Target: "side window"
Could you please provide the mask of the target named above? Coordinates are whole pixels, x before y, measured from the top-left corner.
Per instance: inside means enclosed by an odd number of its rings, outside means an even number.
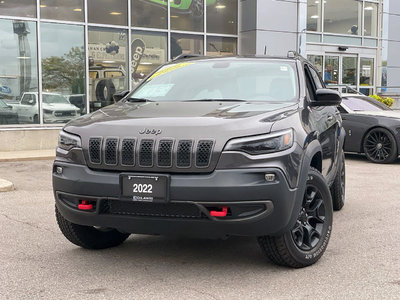
[[[324,85],[320,77],[317,72],[314,68],[309,68],[311,74],[315,84],[317,90],[318,89],[324,88]]]
[[[306,65],[304,69],[306,82],[307,90],[307,94],[309,98],[309,99],[313,100],[316,98],[316,94],[315,91],[316,91],[314,83],[308,67]]]
[[[22,99],[21,102],[21,104],[28,105],[30,105],[29,101],[32,99],[33,99],[31,94],[25,94]]]

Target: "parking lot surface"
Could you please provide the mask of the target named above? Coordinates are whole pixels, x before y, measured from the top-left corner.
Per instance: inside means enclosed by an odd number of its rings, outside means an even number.
[[[344,209],[334,214],[333,231],[329,245],[323,257],[316,265],[303,269],[291,269],[275,266],[264,258],[255,240],[251,238],[233,237],[227,240],[200,240],[138,235],[132,235],[122,246],[111,249],[92,251],[79,248],[67,241],[58,229],[54,215],[54,203],[51,185],[51,161],[0,163],[0,178],[13,181],[16,191],[0,193],[0,299],[35,299],[42,298],[87,299],[268,299],[303,299],[307,298],[326,299],[400,299],[400,162],[390,165],[375,165],[358,156],[347,156],[347,195]]]

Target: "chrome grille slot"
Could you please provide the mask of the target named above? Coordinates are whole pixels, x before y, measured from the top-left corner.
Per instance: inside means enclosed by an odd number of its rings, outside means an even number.
[[[135,139],[123,139],[121,145],[121,164],[125,166],[134,166],[135,164]]]
[[[139,165],[141,166],[148,167],[152,167],[153,165],[153,149],[154,141],[152,140],[147,139],[141,141],[139,151]]]
[[[194,143],[190,140],[182,140],[178,142],[177,153],[177,166],[180,167],[190,167],[191,163],[192,143]]]
[[[158,153],[158,166],[163,167],[172,167],[172,151],[173,141],[171,140],[162,140],[159,142]]]
[[[209,140],[200,140],[198,143],[197,147],[196,156],[196,166],[199,167],[206,167],[210,164],[211,153],[213,145],[213,141]]]
[[[96,164],[100,164],[101,162],[101,145],[102,139],[100,138],[90,138],[89,141],[89,158],[91,163]]]
[[[105,140],[104,153],[104,160],[105,164],[110,165],[116,165],[117,163],[117,157],[118,143],[118,139],[116,138],[108,138]]]

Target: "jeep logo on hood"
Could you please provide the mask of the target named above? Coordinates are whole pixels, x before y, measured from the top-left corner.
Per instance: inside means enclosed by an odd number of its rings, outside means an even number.
[[[145,128],[141,130],[140,129],[139,134],[152,134],[157,135],[162,133],[162,130],[158,129],[151,129]]]

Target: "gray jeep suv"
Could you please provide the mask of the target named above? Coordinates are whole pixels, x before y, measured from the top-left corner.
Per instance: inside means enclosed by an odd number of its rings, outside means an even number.
[[[117,103],[69,122],[61,131],[53,171],[53,185],[56,202],[56,217],[62,233],[73,243],[84,248],[97,249],[120,245],[132,233],[158,235],[174,235],[208,238],[224,238],[232,235],[257,237],[260,247],[267,257],[277,264],[294,267],[303,267],[315,263],[322,255],[327,246],[332,230],[332,211],[342,209],[345,195],[345,167],[342,147],[345,135],[340,115],[336,107],[342,101],[338,92],[326,89],[313,65],[292,52],[287,58],[260,57],[188,58],[175,60],[159,68]]]

